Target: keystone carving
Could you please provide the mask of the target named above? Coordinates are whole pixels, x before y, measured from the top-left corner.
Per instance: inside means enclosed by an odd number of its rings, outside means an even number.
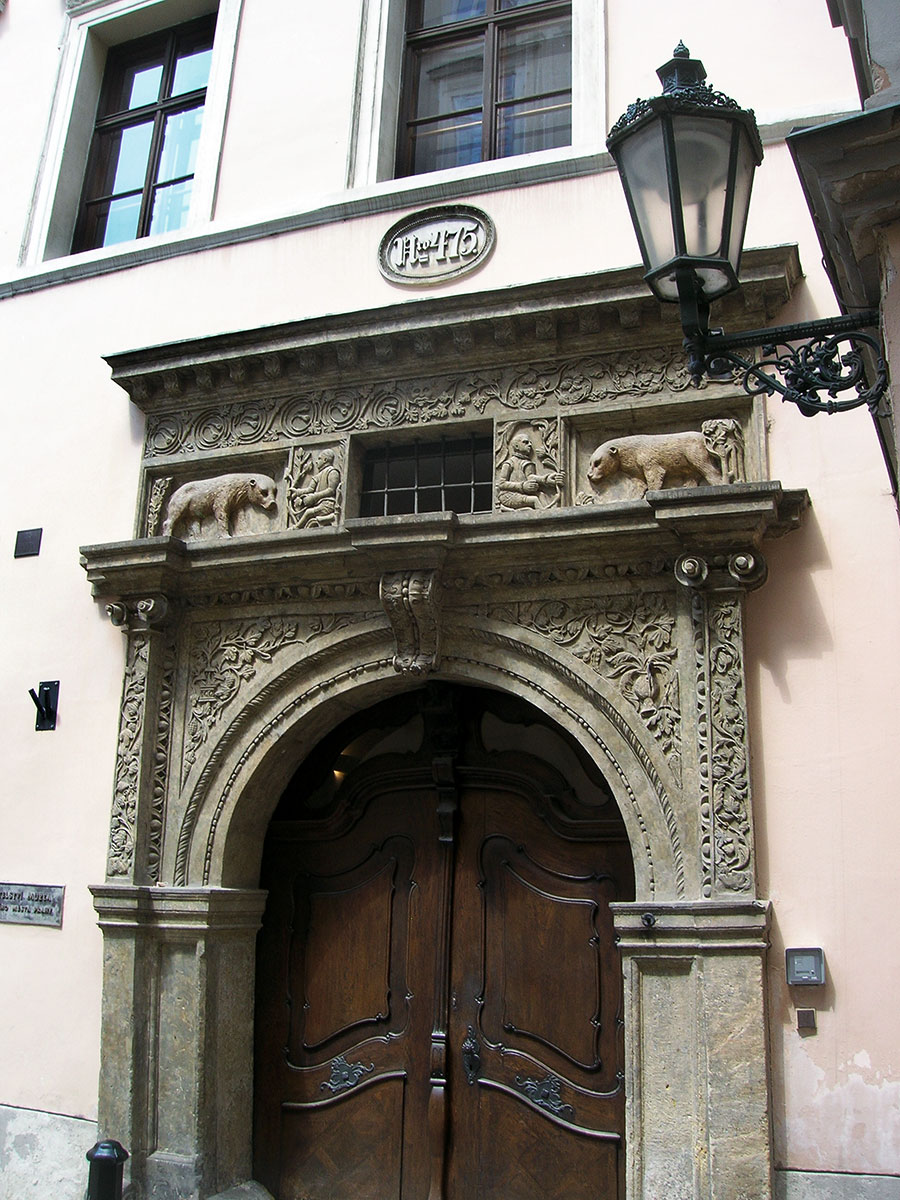
[[[335,450],[329,447],[317,450],[315,456],[297,446],[291,452],[288,468],[285,475],[287,527],[298,529],[331,526],[337,523],[341,494],[341,473],[336,464]]]
[[[713,485],[736,481],[743,476],[743,440],[738,422],[730,419],[704,421],[699,431],[630,435],[612,439],[600,445],[592,455],[587,474],[596,503],[602,503],[603,484],[621,477],[633,481],[641,498],[647,491],[670,487],[686,487],[700,484]]]
[[[175,491],[168,502],[167,513],[162,529],[163,536],[171,536],[180,525],[187,522],[191,536],[201,536],[203,519],[214,516],[216,536],[226,537],[232,534],[234,517],[240,510],[255,506],[269,511],[276,507],[277,485],[273,479],[263,474],[235,473],[186,483]]]
[[[440,661],[439,596],[439,576],[434,570],[413,570],[409,571],[386,573],[381,579],[379,593],[382,605],[391,625],[396,643],[393,665],[396,671],[422,675],[436,669]]]
[[[559,470],[557,425],[555,421],[540,421],[527,424],[515,423],[508,424],[501,429],[495,464],[495,487],[498,509],[505,511],[537,511],[558,505],[565,475]]]

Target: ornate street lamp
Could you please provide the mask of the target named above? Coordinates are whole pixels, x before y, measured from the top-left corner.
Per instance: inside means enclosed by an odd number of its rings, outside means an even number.
[[[858,331],[879,323],[878,311],[732,335],[709,329],[709,303],[739,288],[738,274],[754,173],[764,156],[754,114],[706,84],[703,64],[680,42],[671,59],[658,70],[663,95],[633,103],[611,129],[607,144],[619,171],[646,270],[645,281],[660,301],[679,303],[689,368],[693,380],[738,372],[748,394],[780,394],[809,416],[867,405],[874,414],[886,389],[886,370],[877,340]],[[868,347],[874,353],[875,383],[868,387],[861,348]],[[746,348],[763,348],[760,361],[749,361],[734,352]],[[838,399],[838,394],[852,390],[854,394]]]

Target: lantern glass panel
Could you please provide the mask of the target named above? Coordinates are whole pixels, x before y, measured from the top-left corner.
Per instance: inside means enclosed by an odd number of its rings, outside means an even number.
[[[723,257],[723,219],[725,214],[732,135],[732,125],[730,121],[678,114],[673,117],[673,125],[685,236],[685,253],[691,257]]]
[[[740,261],[749,206],[752,183],[757,163],[756,153],[745,130],[740,128],[735,180],[733,185],[732,216],[732,225],[727,256],[736,272]]]
[[[658,121],[652,121],[623,140],[617,148],[621,173],[628,189],[647,271],[651,271],[675,257],[676,252],[668,187],[668,174],[662,124]]]

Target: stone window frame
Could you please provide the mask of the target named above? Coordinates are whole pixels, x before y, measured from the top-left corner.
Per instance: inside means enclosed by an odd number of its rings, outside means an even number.
[[[174,240],[196,233],[198,227],[212,219],[218,181],[220,160],[243,0],[68,0],[56,82],[19,264],[35,267],[48,260],[72,256],[72,242],[108,48],[158,32],[212,12],[218,14],[203,126],[199,144],[189,218],[179,231],[154,236],[153,241]],[[128,241],[107,248],[82,252],[78,257],[109,258],[134,249],[136,242]]]
[[[406,40],[405,17],[407,0],[364,0],[358,49],[357,80],[347,177],[348,188],[370,187],[394,180],[401,183],[419,183],[436,177],[445,182],[478,177],[534,165],[554,163],[604,151],[608,117],[606,109],[606,32],[602,16],[590,0],[572,0],[572,138],[570,146],[482,162],[421,175],[397,176],[396,153],[400,106],[400,88]]]

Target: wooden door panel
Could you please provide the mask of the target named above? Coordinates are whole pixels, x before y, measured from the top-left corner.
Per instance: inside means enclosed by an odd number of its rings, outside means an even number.
[[[510,1047],[527,1047],[559,1069],[575,1066],[594,1071],[599,1064],[600,1002],[600,968],[595,920],[599,904],[589,885],[548,870],[528,857],[511,839],[493,836],[483,843],[481,854],[482,890],[484,910],[484,975],[481,1027],[488,1041]]]
[[[475,1130],[477,1168],[470,1168],[470,1183],[460,1190],[449,1193],[453,1200],[574,1200],[579,1197],[588,1197],[592,1200],[614,1200],[625,1193],[618,1190],[620,1149],[618,1141],[571,1131],[547,1116],[528,1111],[516,1097],[494,1088],[482,1087],[477,1094]]]
[[[339,1098],[310,1106],[284,1105],[282,1111],[282,1179],[288,1181],[285,1190],[275,1193],[291,1200],[400,1200],[402,1171],[404,1114],[404,1082],[402,1077],[379,1079]]]
[[[433,998],[433,944],[422,913],[434,911],[437,834],[433,804],[421,804],[421,793],[381,794],[352,818],[343,819],[341,837],[334,836],[334,822],[295,822],[271,836],[263,872],[270,891],[257,953],[257,1011],[254,1152],[254,1175],[280,1200],[379,1200],[407,1195],[405,1181],[421,1190],[429,1165],[420,1125],[410,1122],[410,1106],[422,1112],[427,1102]]]
[[[259,945],[254,1174],[280,1200],[623,1200],[622,978],[608,904],[633,894],[632,858],[620,823],[597,803],[581,803],[548,768],[526,755],[490,755],[461,733],[456,767],[447,756],[406,763],[397,755],[364,765],[321,816],[294,820],[270,832],[263,884],[271,889]]]
[[[455,1113],[446,1200],[468,1200],[473,1195],[498,1200],[617,1200],[621,1173],[624,1112],[621,1074],[621,978],[608,903],[629,891],[631,874],[627,844],[600,839],[587,827],[579,840],[577,822],[556,832],[529,799],[527,786],[518,794],[483,788],[464,793],[456,867],[451,1042],[456,1051],[450,1079]],[[462,1048],[467,1036],[477,1042],[478,1068],[467,1075]]]
[[[294,880],[292,934],[289,952],[289,988],[290,1006],[289,1063],[302,1066],[328,1052],[329,1048],[368,1036],[400,1033],[407,1021],[406,939],[414,847],[408,838],[396,837],[387,840],[351,869],[330,873],[298,872]],[[364,973],[357,969],[362,961],[367,965]]]

